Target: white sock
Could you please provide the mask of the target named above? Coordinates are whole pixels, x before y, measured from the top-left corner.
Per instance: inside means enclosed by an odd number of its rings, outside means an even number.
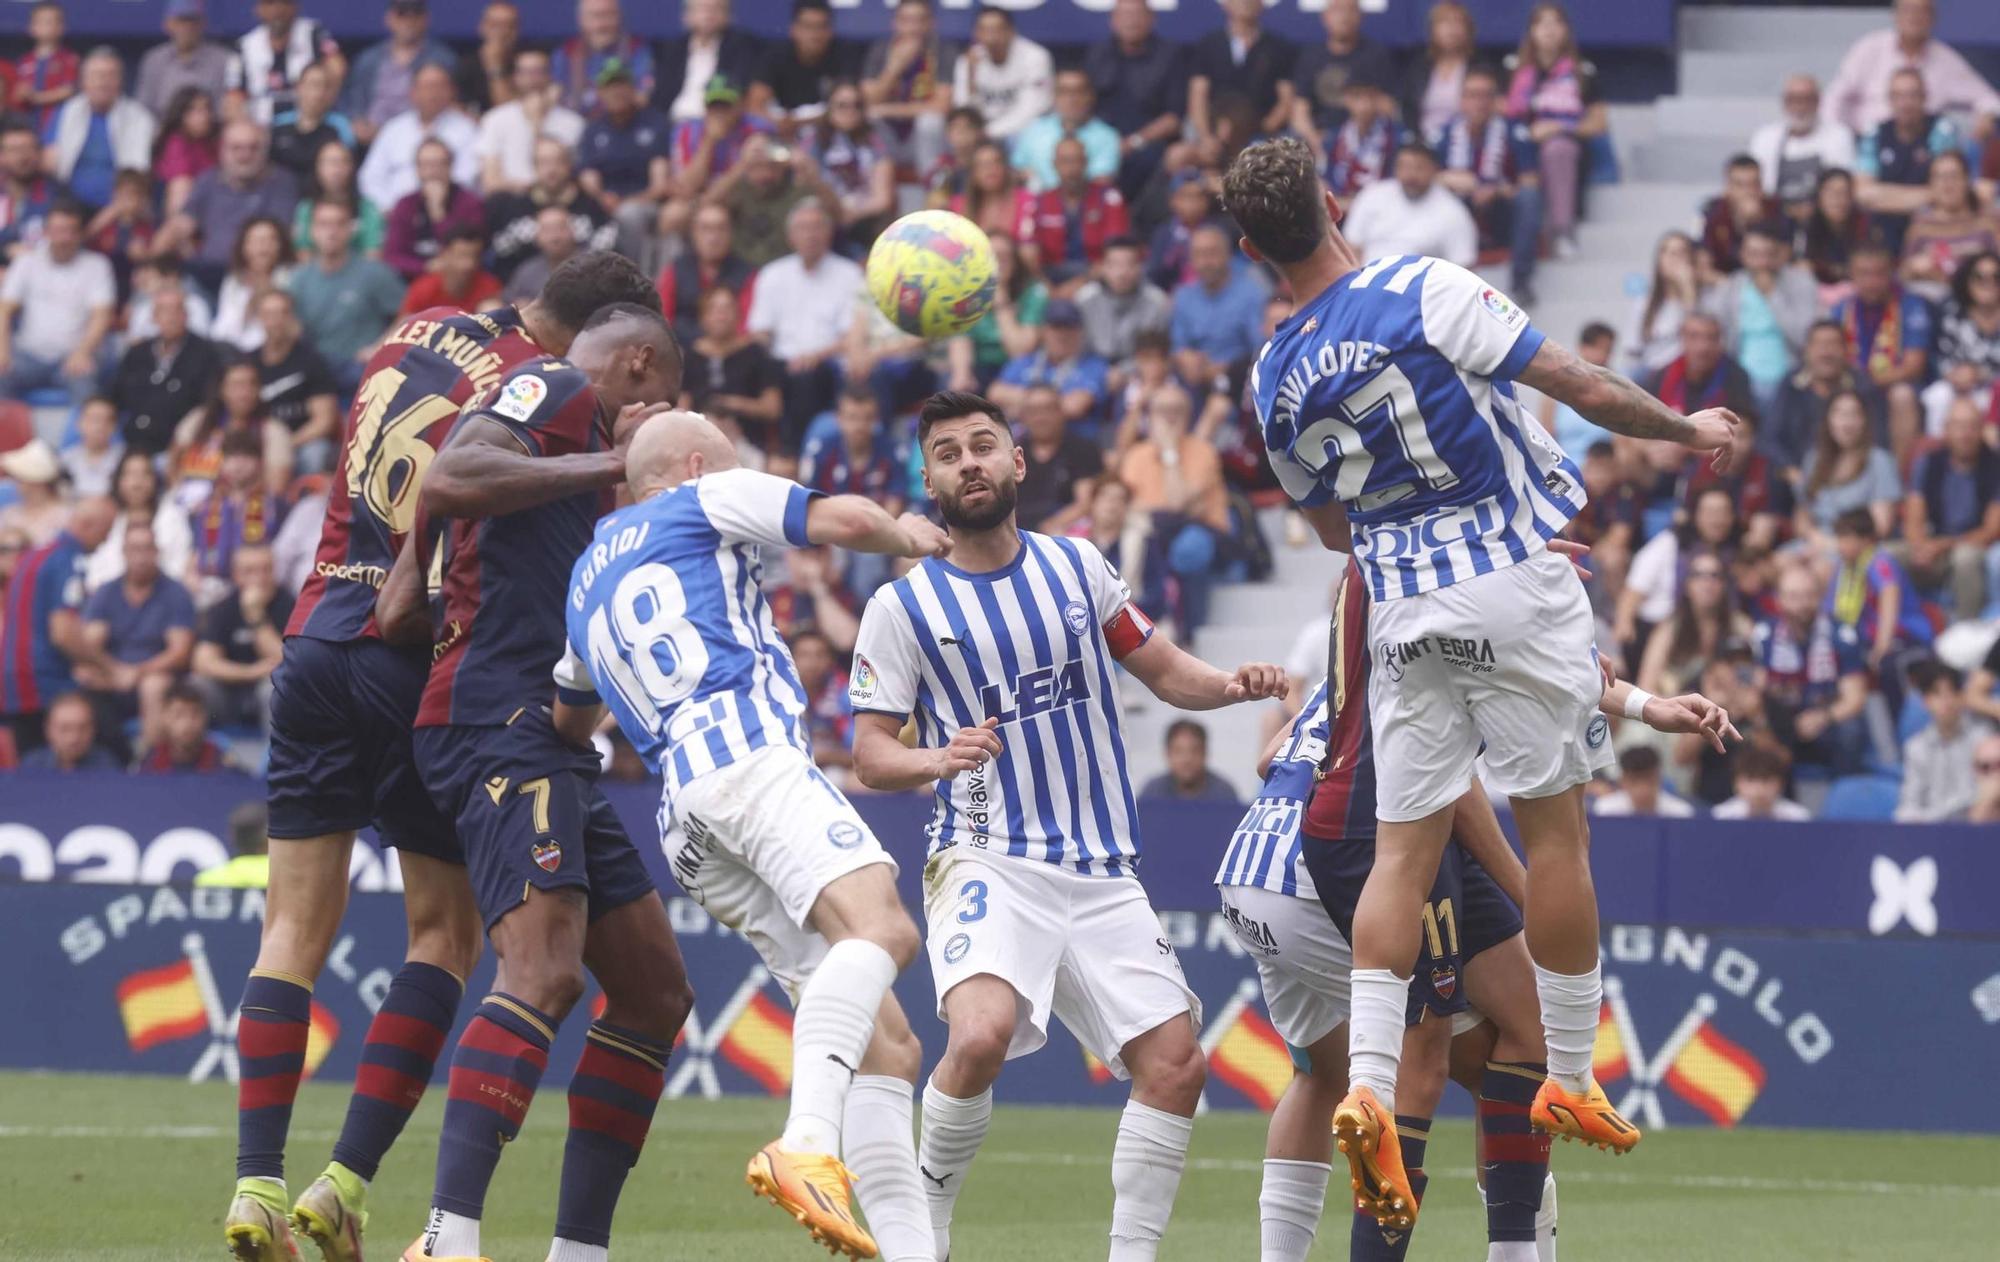
[[[1120,1120],[1112,1161],[1114,1196],[1109,1262],[1152,1262],[1164,1233],[1183,1172],[1193,1120],[1153,1108],[1129,1099]]]
[[[972,1162],[984,1140],[990,1121],[993,1102],[991,1088],[968,1100],[949,1096],[927,1081],[923,1095],[923,1120],[919,1150],[919,1173],[928,1204],[937,1258],[942,1259],[950,1255],[949,1232],[954,1206]]]
[[[477,1258],[480,1254],[480,1219],[468,1218],[433,1206],[422,1241],[424,1254],[434,1258],[453,1257]]]
[[[547,1262],[608,1262],[608,1247],[588,1244],[557,1237],[553,1241]]]
[[[1588,1090],[1595,1041],[1602,1003],[1601,970],[1595,965],[1583,975],[1556,974],[1536,965],[1534,971],[1546,1039],[1549,1073],[1565,1091],[1578,1096]]]
[[[935,1262],[934,1239],[916,1159],[913,1129],[913,1085],[893,1076],[857,1075],[846,1099],[842,1138],[844,1163],[855,1177],[856,1195],[885,1262]]]
[[[1305,1262],[1314,1241],[1331,1172],[1329,1164],[1268,1158],[1263,1162],[1263,1180],[1259,1200],[1261,1227],[1261,1262]]]
[[[1540,1210],[1537,1215],[1535,1244],[1538,1262],[1556,1262],[1557,1205],[1556,1182],[1551,1171],[1545,1178]]]
[[[1488,1244],[1487,1262],[1537,1262],[1536,1246],[1533,1241],[1493,1241]]]
[[[880,946],[862,939],[847,939],[834,944],[800,993],[793,1033],[793,1074],[790,1114],[781,1141],[784,1147],[796,1152],[835,1154],[841,1152],[841,1129],[845,1099],[872,1033],[876,1014],[898,971],[893,958]]]
[[[1410,980],[1398,977],[1388,969],[1353,969],[1351,980],[1349,1088],[1370,1087],[1384,1110],[1393,1116],[1395,1108],[1395,1091],[1405,1030]]]

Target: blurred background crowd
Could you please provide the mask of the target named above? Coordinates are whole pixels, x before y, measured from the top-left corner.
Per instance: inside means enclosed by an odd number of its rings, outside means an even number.
[[[529,43],[507,0],[486,5],[474,44],[436,39],[424,0],[390,0],[379,42],[341,45],[293,0],[258,0],[251,30],[211,31],[202,0],[166,0],[165,41],[135,57],[70,38],[61,4],[33,6],[29,44],[0,70],[0,767],[258,768],[265,692],[292,599],[313,560],[329,476],[363,363],[400,315],[440,303],[474,309],[525,299],[574,250],[616,247],[650,270],[687,352],[684,401],[730,429],[748,462],[820,487],[925,507],[910,423],[922,397],[940,387],[982,389],[1015,419],[1026,454],[1022,525],[1094,539],[1143,601],[1198,645],[1217,595],[1237,600],[1307,540],[1269,473],[1245,391],[1250,361],[1291,300],[1241,254],[1216,202],[1223,169],[1249,141],[1289,130],[1317,148],[1361,254],[1426,253],[1476,268],[1535,311],[1538,263],[1573,257],[1596,190],[1620,178],[1596,70],[1560,4],[1534,4],[1521,30],[1481,30],[1464,4],[1430,4],[1426,44],[1398,52],[1369,39],[1357,0],[1326,0],[1321,41],[1304,46],[1264,31],[1259,0],[1221,0],[1211,34],[1184,45],[1160,38],[1145,0],[1114,0],[1101,28],[1045,48],[1000,8],[979,9],[965,44],[941,37],[931,0],[902,0],[884,38],[849,40],[827,0],[795,0],[785,38],[759,39],[733,23],[729,0],[685,0],[682,35],[656,42],[631,33],[617,0],[579,0],[567,39]],[[1600,811],[1798,816],[1822,809],[1918,819],[2000,818],[2000,649],[1988,650],[2000,605],[2000,308],[2000,94],[1933,31],[1931,0],[1898,0],[1825,81],[1794,75],[1721,172],[1716,193],[1583,328],[1544,327],[1685,411],[1725,404],[1746,418],[1747,467],[1720,478],[1674,447],[1616,437],[1546,400],[1525,400],[1580,467],[1592,502],[1571,533],[1590,545],[1602,645],[1649,691],[1702,690],[1729,707],[1749,739],[1728,756],[1627,730]],[[895,215],[925,205],[960,211],[989,232],[1000,268],[995,310],[967,335],[932,345],[902,335],[867,300],[860,260]],[[811,694],[821,761],[846,762],[845,675],[862,601],[893,572],[873,560],[804,549],[765,576]],[[1228,796],[1249,776],[1212,772],[1202,726],[1174,724],[1151,795]],[[1300,629],[1292,661],[1306,686],[1324,673],[1325,619]]]

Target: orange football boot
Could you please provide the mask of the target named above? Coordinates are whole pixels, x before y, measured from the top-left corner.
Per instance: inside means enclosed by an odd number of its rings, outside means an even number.
[[[1384,1111],[1370,1087],[1356,1087],[1347,1094],[1334,1114],[1332,1126],[1340,1151],[1346,1155],[1357,1210],[1374,1217],[1380,1226],[1407,1231],[1413,1227],[1418,1213],[1418,1202],[1404,1166],[1393,1116]]]
[[[877,1244],[854,1216],[851,1204],[851,1176],[841,1161],[830,1154],[798,1153],[784,1148],[776,1139],[759,1150],[749,1161],[745,1179],[754,1192],[778,1206],[808,1230],[812,1237],[837,1255],[869,1260],[878,1256]]]
[[[1623,1118],[1611,1104],[1601,1087],[1593,1079],[1588,1092],[1579,1097],[1569,1093],[1551,1076],[1541,1084],[1530,1111],[1530,1121],[1534,1129],[1568,1140],[1573,1139],[1622,1155],[1634,1148],[1642,1137],[1640,1130]]]

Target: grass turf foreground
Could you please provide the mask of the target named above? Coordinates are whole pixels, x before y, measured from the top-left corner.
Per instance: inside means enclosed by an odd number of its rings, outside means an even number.
[[[2000,1230],[2000,1139],[1830,1132],[1685,1130],[1655,1133],[1628,1159],[1557,1144],[1563,1257],[1628,1262],[1803,1262],[1991,1259]],[[0,1258],[12,1262],[213,1262],[224,1257],[219,1223],[233,1180],[233,1089],[160,1078],[0,1073]],[[613,1257],[627,1259],[804,1260],[827,1255],[743,1185],[746,1158],[781,1127],[781,1100],[664,1101],[619,1213]],[[964,1262],[1064,1262],[1104,1257],[1111,1199],[1108,1166],[1117,1117],[1110,1109],[1001,1108],[957,1212],[953,1254]],[[1230,1111],[1201,1117],[1162,1258],[1177,1261],[1255,1259],[1263,1117]],[[484,1248],[498,1262],[539,1262],[547,1252],[567,1113],[560,1092],[547,1092],[506,1154],[488,1202]],[[1410,1258],[1469,1260],[1483,1255],[1483,1217],[1473,1183],[1470,1125],[1452,1121],[1433,1132],[1431,1192]],[[426,1210],[443,1092],[433,1089],[373,1187],[368,1255],[391,1260],[417,1234]],[[295,1192],[323,1167],[346,1103],[345,1086],[307,1084],[295,1115],[289,1174]],[[1334,1194],[1314,1258],[1345,1259],[1349,1219]]]

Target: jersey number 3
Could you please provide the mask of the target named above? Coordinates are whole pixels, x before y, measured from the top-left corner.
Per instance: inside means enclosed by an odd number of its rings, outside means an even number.
[[[1417,482],[1434,491],[1448,490],[1461,480],[1435,449],[1413,386],[1401,368],[1391,362],[1342,400],[1339,414],[1315,421],[1300,433],[1293,449],[1296,461],[1316,476],[1337,459],[1340,463],[1334,488],[1334,498],[1349,504],[1362,498],[1378,457],[1364,439],[1364,431],[1394,434],[1398,452],[1415,471]],[[1397,492],[1381,502],[1401,498],[1402,484],[1376,490]],[[1365,503],[1358,506],[1365,511],[1374,505]]]
[[[708,651],[698,631],[686,619],[686,602],[680,579],[671,567],[658,562],[636,566],[620,581],[610,600],[593,612],[588,622],[587,636],[592,678],[613,686],[629,710],[655,734],[661,729],[661,710],[679,704],[699,685],[708,664]]]

